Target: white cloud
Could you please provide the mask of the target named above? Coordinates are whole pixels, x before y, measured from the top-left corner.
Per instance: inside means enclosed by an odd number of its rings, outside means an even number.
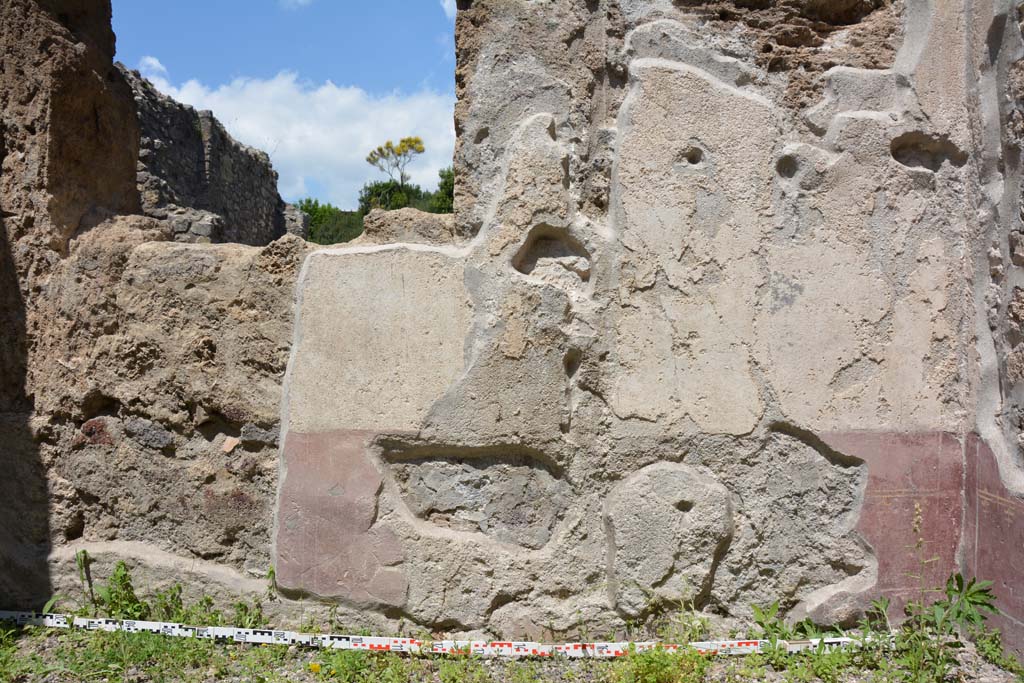
[[[339,86],[329,81],[319,84],[303,81],[294,72],[282,72],[270,79],[240,78],[213,88],[193,79],[177,86],[168,79],[166,71],[151,67],[146,75],[161,92],[199,109],[211,109],[232,135],[241,142],[267,151],[280,175],[279,188],[285,200],[295,200],[321,187],[317,197],[345,208],[355,208],[360,187],[367,181],[384,177],[364,160],[369,151],[387,140],[415,134],[423,139],[427,150],[409,166],[412,181],[430,190],[436,187],[438,170],[451,165],[455,138],[453,121],[454,95],[424,89],[415,93],[374,96],[359,88]]]
[[[456,15],[457,11],[456,2],[455,0],[440,0],[440,3],[445,13],[449,19],[454,19]]]
[[[279,0],[279,5],[286,9],[296,9],[302,7],[307,6],[311,4],[313,0]]]
[[[139,70],[143,76],[152,80],[154,78],[166,78],[168,72],[164,65],[155,57],[146,55],[141,58],[138,67]]]

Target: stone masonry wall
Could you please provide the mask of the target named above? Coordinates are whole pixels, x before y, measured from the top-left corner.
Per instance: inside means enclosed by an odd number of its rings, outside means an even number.
[[[282,626],[334,604],[345,623],[388,629],[405,621],[438,631],[528,636],[621,629],[685,598],[718,620],[746,618],[751,605],[779,601],[790,617],[849,624],[879,594],[905,601],[912,516],[920,505],[933,583],[957,568],[995,581],[1010,642],[1024,645],[1024,465],[1021,450],[1021,166],[1019,66],[1024,50],[1018,6],[1007,0],[854,0],[464,0],[457,21],[457,213],[452,224],[423,224],[416,215],[384,217],[355,245],[314,251],[291,235],[261,246],[174,243],[239,240],[262,244],[285,231],[262,221],[275,210],[263,157],[233,144],[216,122],[166,100],[135,76],[115,69],[107,0],[12,0],[0,6],[0,228],[0,370],[0,495],[0,606],[23,608],[78,591],[74,552],[89,549],[100,577],[120,558],[130,562],[143,592],[178,581],[224,600],[265,592],[267,567],[274,566],[281,594],[269,608]],[[251,198],[255,206],[232,205],[232,193]]]
[[[0,593],[10,600],[27,595],[35,598],[51,591],[46,562],[50,546],[47,472],[33,433],[34,384],[31,352],[34,339],[46,334],[46,321],[33,315],[33,302],[44,291],[50,271],[67,253],[70,236],[93,227],[112,214],[138,210],[133,168],[138,137],[128,87],[113,66],[114,43],[108,4],[87,1],[49,2],[11,0],[0,5],[0,291],[0,469],[7,473],[0,482],[0,586]]]
[[[305,237],[306,229],[301,213],[283,202],[277,191],[278,176],[265,152],[237,143],[210,111],[197,111],[160,93],[137,72],[120,67],[133,92],[141,135],[138,168],[138,183],[144,214],[171,221],[176,241],[232,242],[253,245],[267,244],[287,232]]]
[[[262,211],[203,239],[260,241],[263,246],[183,244],[176,220],[194,210],[187,203],[206,199],[202,194],[175,195],[185,209],[160,213],[149,200],[140,203],[137,185],[140,134],[135,102],[125,73],[115,67],[110,3],[106,0],[12,0],[0,3],[0,470],[0,608],[40,607],[55,593],[74,601],[81,596],[74,553],[85,548],[96,560],[93,575],[102,580],[118,559],[129,562],[141,591],[150,592],[180,580],[194,598],[206,592],[224,603],[265,593],[277,475],[278,425],[282,379],[290,345],[292,295],[307,243],[271,226],[267,218],[278,201],[266,157],[233,144],[211,118],[206,122],[208,146],[187,147],[201,170],[186,183],[169,182],[165,188],[202,188],[208,158],[215,177],[214,209],[236,211],[224,198],[235,182],[241,197],[261,197]],[[171,129],[184,108],[161,103]],[[143,203],[151,215],[138,215]]]
[[[1011,348],[1016,348],[1012,261],[1021,205],[1014,73],[1022,50],[1017,5],[990,1],[475,0],[458,4],[456,231],[399,243],[356,245],[311,253],[300,279],[295,339],[282,418],[283,450],[274,557],[282,590],[435,627],[516,635],[576,628],[613,629],[690,596],[699,608],[724,618],[747,616],[750,605],[778,600],[792,617],[850,624],[874,596],[892,597],[895,616],[904,601],[915,505],[921,505],[932,583],[960,568],[996,580],[1012,642],[1024,645],[1024,587],[1010,566],[1020,554],[1024,487]],[[342,328],[352,344],[336,347]]]

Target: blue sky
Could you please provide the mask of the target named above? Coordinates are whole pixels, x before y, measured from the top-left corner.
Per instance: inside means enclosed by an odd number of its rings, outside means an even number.
[[[363,160],[370,149],[387,140],[413,134],[423,137],[428,151],[409,168],[415,182],[433,190],[439,168],[450,165],[454,139],[452,116],[454,105],[454,0],[159,0],[113,0],[113,21],[117,39],[117,59],[143,72],[161,91],[200,109],[211,109],[237,139],[269,152],[279,173],[281,193],[288,201],[309,195],[352,209],[361,185],[379,174]]]

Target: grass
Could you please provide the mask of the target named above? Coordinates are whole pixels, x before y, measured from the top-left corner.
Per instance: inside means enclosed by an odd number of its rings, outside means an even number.
[[[326,651],[172,638],[146,633],[63,631],[34,628],[16,629],[0,627],[0,682],[23,683],[44,679],[52,683],[84,681],[182,683],[219,680],[270,683],[289,681],[339,681],[343,683],[534,683],[699,683],[703,681],[742,683],[769,679],[793,683],[859,681],[886,683],[930,683],[952,679],[968,634],[975,641],[977,656],[1024,681],[1024,665],[1003,649],[999,633],[985,628],[985,616],[996,612],[990,583],[952,575],[943,588],[929,589],[921,579],[920,597],[909,604],[905,622],[894,630],[888,621],[888,602],[877,600],[850,636],[860,641],[856,648],[788,653],[781,647],[745,657],[705,657],[693,651],[669,652],[660,647],[614,660],[485,660],[475,657],[414,656],[356,651]],[[260,602],[237,602],[227,616],[215,609],[211,598],[185,605],[180,585],[143,600],[135,592],[127,566],[119,563],[106,583],[93,586],[87,554],[79,558],[86,604],[80,614],[250,628],[266,625]],[[650,626],[663,639],[675,643],[725,635],[709,633],[709,622],[688,600],[661,610]],[[836,632],[823,633],[813,622],[787,623],[776,604],[754,607],[749,636],[773,642],[844,634]],[[929,564],[920,541],[915,548],[921,570]],[[332,620],[327,631],[346,631]]]
[[[0,681],[15,683],[43,680],[59,683],[87,681],[181,683],[224,680],[265,683],[338,681],[344,683],[695,683],[706,681],[738,683],[771,680],[795,683],[861,681],[900,683],[919,680],[942,681],[940,677],[922,678],[919,671],[905,665],[894,652],[878,646],[840,650],[787,653],[780,650],[742,657],[705,657],[691,652],[671,653],[660,648],[613,660],[486,660],[469,656],[456,658],[347,651],[324,651],[168,638],[146,633],[137,634],[29,629],[0,631]],[[977,637],[977,655],[1024,680],[1024,667],[1002,649],[997,632],[987,631]]]
[[[103,681],[116,682],[152,681],[158,683],[194,683],[231,678],[263,683],[273,683],[293,680],[287,672],[289,662],[298,661],[294,653],[284,648],[220,645],[207,641],[171,638],[145,633],[66,631],[59,632],[28,628],[19,634],[22,653],[12,648],[10,658],[0,657],[0,681],[15,683],[34,681],[44,677],[55,682]]]
[[[695,683],[704,680],[711,660],[694,652],[671,653],[660,647],[640,653],[632,649],[627,657],[612,663],[609,667],[607,680],[611,683]]]

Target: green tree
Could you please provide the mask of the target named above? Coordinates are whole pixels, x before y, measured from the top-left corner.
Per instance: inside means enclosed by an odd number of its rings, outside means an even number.
[[[375,181],[366,183],[360,191],[359,200],[359,212],[364,216],[376,208],[391,210],[410,207],[427,210],[432,195],[415,184],[408,184],[403,187],[393,180]]]
[[[439,180],[438,189],[432,194],[428,206],[428,210],[433,213],[453,213],[454,191],[454,171],[452,167],[439,170]]]
[[[406,169],[414,157],[425,152],[425,147],[421,138],[413,136],[402,138],[396,147],[390,139],[383,145],[378,147],[367,156],[366,161],[388,175],[391,180],[398,183],[399,187],[404,190],[409,179]]]
[[[344,211],[328,203],[320,203],[317,199],[305,198],[296,203],[300,210],[307,214],[310,218],[309,238],[312,242],[326,245],[347,242],[359,236],[363,231],[363,213],[356,211]]]

